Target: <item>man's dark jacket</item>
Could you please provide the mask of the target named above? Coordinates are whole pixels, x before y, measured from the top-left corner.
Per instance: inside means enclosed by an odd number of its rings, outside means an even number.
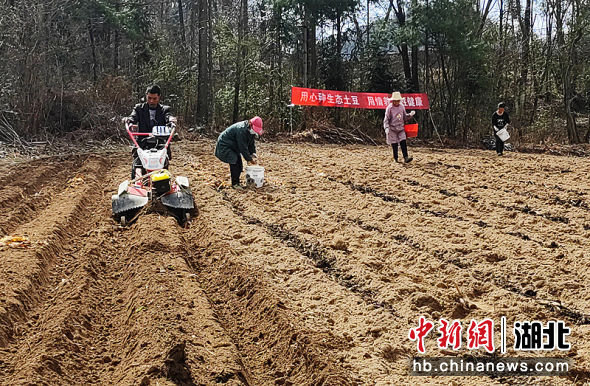
[[[237,164],[240,154],[248,161],[252,161],[252,154],[256,154],[256,150],[254,141],[255,135],[251,134],[248,120],[236,123],[226,129],[219,136],[216,145],[215,152],[215,156],[223,162],[231,164]]]
[[[138,124],[139,128],[138,132],[147,133],[151,133],[153,126],[163,126],[169,123],[172,114],[170,106],[158,104],[156,108],[155,121],[151,123],[150,118],[149,106],[148,103],[141,103],[134,107],[130,117],[133,124]]]

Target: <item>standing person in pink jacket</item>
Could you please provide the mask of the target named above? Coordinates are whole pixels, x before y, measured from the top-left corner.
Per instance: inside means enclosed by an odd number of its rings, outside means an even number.
[[[386,140],[387,144],[392,146],[394,159],[398,163],[398,143],[401,148],[405,163],[410,163],[414,158],[408,155],[406,137],[404,126],[405,122],[415,115],[415,111],[412,111],[408,114],[401,102],[402,98],[401,93],[396,91],[392,93],[389,104],[386,110],[383,123],[386,135]]]

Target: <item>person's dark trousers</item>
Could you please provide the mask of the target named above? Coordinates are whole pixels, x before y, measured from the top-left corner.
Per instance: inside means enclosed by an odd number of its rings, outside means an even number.
[[[408,157],[407,145],[407,141],[406,140],[402,140],[399,145],[401,148],[404,159]],[[397,143],[393,143],[392,146],[394,159],[397,163],[398,159],[398,145]]]
[[[497,154],[503,154],[504,146],[504,142],[499,138],[497,134],[494,134],[495,139],[496,149]]]
[[[242,159],[240,155],[238,155],[238,159],[237,163],[234,164],[230,164],[230,168],[231,180],[232,185],[239,185],[241,172],[242,172],[243,166]]]

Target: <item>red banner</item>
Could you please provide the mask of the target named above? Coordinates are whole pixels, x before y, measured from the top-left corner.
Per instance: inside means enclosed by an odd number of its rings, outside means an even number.
[[[334,107],[373,109],[386,109],[389,103],[390,94],[382,93],[364,93],[324,90],[296,87],[292,87],[291,102],[296,105]],[[423,93],[416,93],[412,94],[402,94],[402,104],[408,109],[429,109],[429,103],[427,94]]]

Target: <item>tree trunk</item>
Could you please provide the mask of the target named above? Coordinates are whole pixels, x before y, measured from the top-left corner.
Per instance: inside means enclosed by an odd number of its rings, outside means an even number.
[[[317,40],[316,38],[317,20],[315,15],[311,14],[309,19],[308,28],[308,47],[309,55],[308,53],[309,67],[309,78],[308,80],[310,85],[313,87],[317,86]]]
[[[400,52],[402,58],[403,64],[404,74],[406,82],[406,87],[411,87],[412,83],[412,72],[410,62],[410,58],[407,44],[403,42],[398,48]],[[401,0],[397,0],[397,8],[393,5],[393,0],[390,0],[390,5],[393,9],[396,15],[397,20],[400,27],[404,27],[406,20],[406,16],[403,7],[403,3]]]
[[[96,50],[94,33],[94,29],[93,27],[91,18],[89,18],[88,21],[88,29],[90,42],[91,46],[92,62],[93,78],[93,82],[96,83],[97,81],[97,65]]]
[[[244,40],[247,21],[247,0],[240,0],[240,13],[238,31],[238,51],[236,54],[236,76],[234,84],[234,96],[233,117],[233,121],[236,122],[239,120],[239,103],[240,87],[244,70],[244,62],[246,54],[246,50]]]
[[[114,31],[113,46],[113,68],[116,74],[119,70],[119,57],[120,41],[120,37],[119,26],[115,25]],[[115,11],[118,13],[120,10],[120,0],[116,0],[115,5]]]
[[[411,91],[417,93],[420,91],[419,82],[419,68],[418,47],[416,46],[412,46],[411,50],[412,60],[412,66],[411,70],[412,74],[412,84]]]
[[[184,53],[184,48],[186,44],[185,32],[184,13],[182,0],[178,0],[178,10],[179,16],[180,32],[183,51]]]
[[[370,43],[370,0],[367,0],[367,28],[366,26],[367,32],[367,48],[369,47]]]
[[[209,61],[209,39],[207,26],[208,22],[208,13],[209,9],[207,0],[198,0],[198,46],[199,51],[197,97],[197,106],[196,115],[197,123],[202,124],[206,124],[209,120],[209,97],[208,93],[209,89],[209,71],[208,67]]]
[[[308,36],[307,19],[307,15],[305,15],[304,18],[305,20],[303,28],[303,83],[304,87],[308,87],[308,67],[309,63],[308,58]]]
[[[530,62],[529,58],[530,54],[531,10],[531,6],[532,0],[526,0],[525,12],[523,17],[521,10],[520,1],[518,0],[515,3],[521,35],[521,46],[522,56],[520,62],[520,75],[517,88],[518,96],[516,108],[517,114],[524,115],[525,106],[525,102],[527,98],[527,81]],[[519,135],[522,134],[519,125]]]
[[[214,41],[213,32],[213,20],[216,10],[216,5],[215,0],[208,0],[208,10],[207,14],[208,18],[207,22],[208,38],[208,69],[207,67],[208,75],[208,88],[207,92],[209,97],[208,100],[208,111],[210,117],[215,117],[215,105],[213,96],[215,95],[214,91],[214,87],[213,70],[213,39]],[[207,121],[211,124],[213,122],[211,118],[208,118]]]

